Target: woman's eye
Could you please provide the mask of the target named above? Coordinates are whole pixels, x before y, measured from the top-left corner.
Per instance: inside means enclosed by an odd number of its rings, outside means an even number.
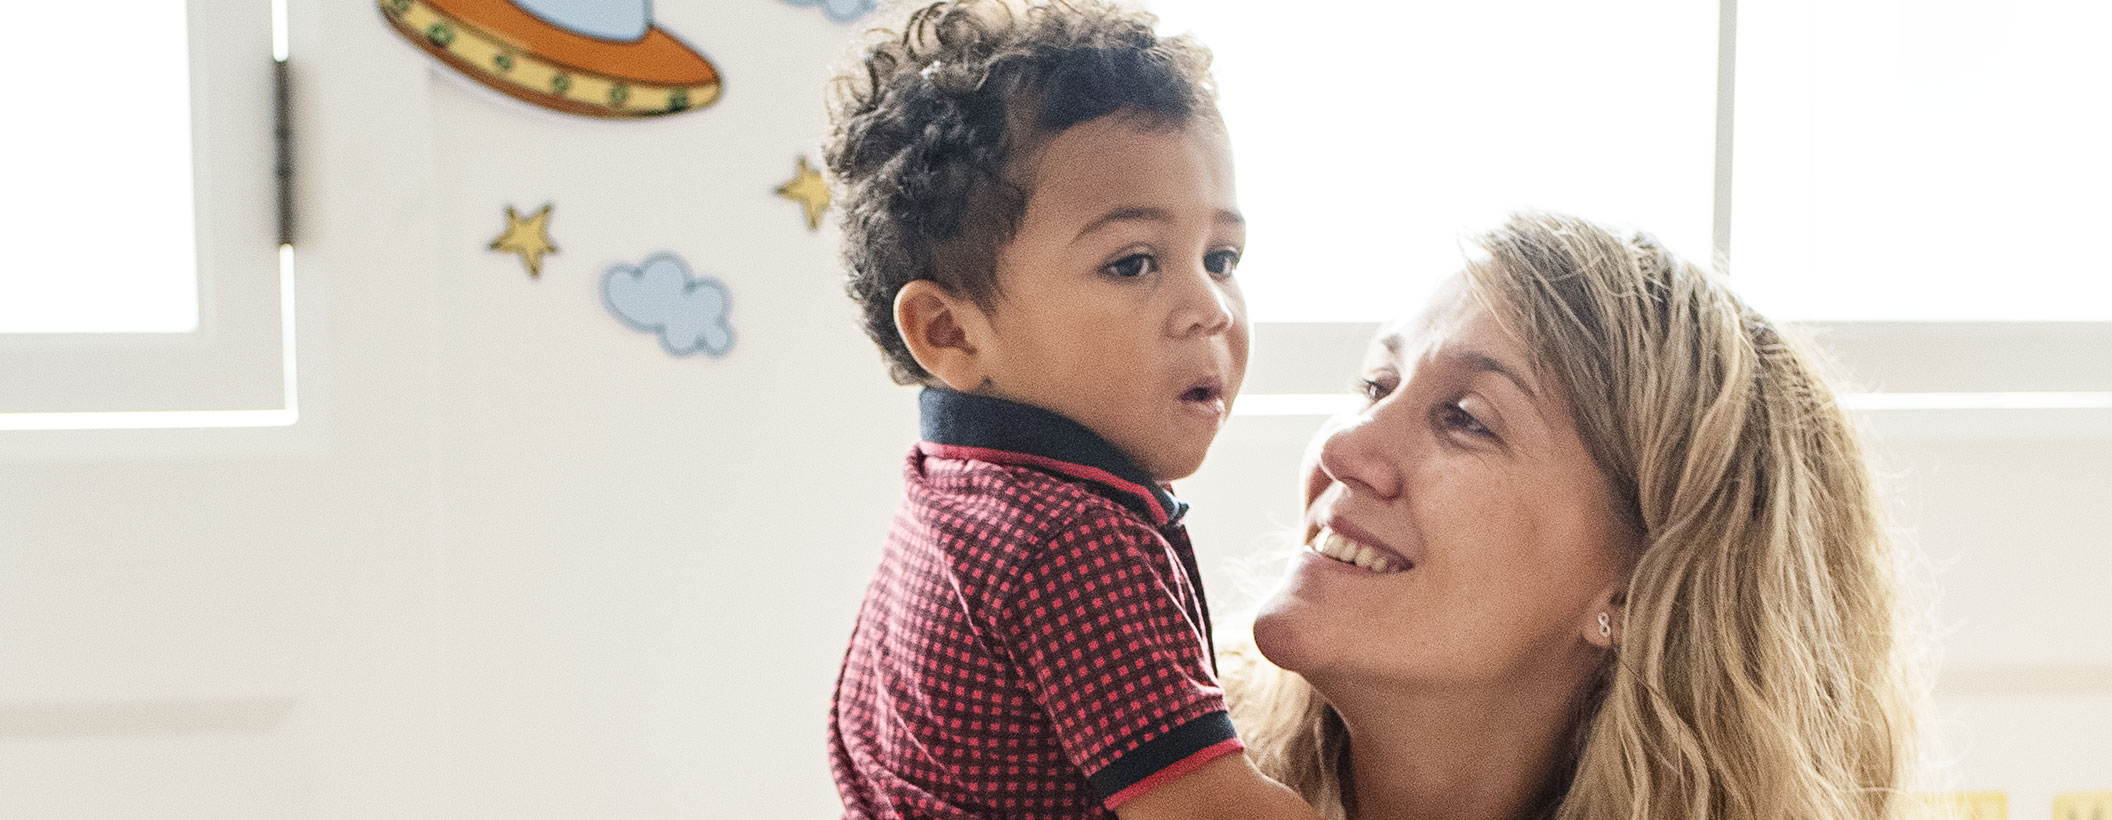
[[[1119,278],[1134,278],[1148,274],[1156,270],[1156,262],[1150,255],[1141,253],[1126,256],[1104,267],[1103,271]]]
[[[1440,421],[1446,426],[1473,435],[1482,436],[1491,435],[1490,430],[1457,402],[1449,402],[1440,406],[1439,411]]]
[[[1241,258],[1241,252],[1234,250],[1226,249],[1207,254],[1204,259],[1206,268],[1211,274],[1221,277],[1230,275],[1236,270]]]

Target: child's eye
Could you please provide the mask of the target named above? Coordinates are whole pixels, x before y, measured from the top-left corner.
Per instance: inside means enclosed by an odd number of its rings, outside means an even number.
[[[1230,275],[1236,270],[1241,258],[1241,254],[1238,250],[1224,249],[1207,254],[1204,259],[1206,268],[1211,274],[1221,277]]]
[[[1121,278],[1134,278],[1154,272],[1157,268],[1155,259],[1148,254],[1139,253],[1123,257],[1104,267],[1102,271]]]

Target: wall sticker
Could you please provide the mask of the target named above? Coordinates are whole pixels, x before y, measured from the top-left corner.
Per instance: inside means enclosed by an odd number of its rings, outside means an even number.
[[[723,358],[734,346],[734,331],[730,323],[730,296],[724,284],[716,279],[695,277],[681,258],[669,252],[652,255],[636,266],[617,264],[607,270],[602,287],[605,305],[622,323],[636,331],[656,334],[665,350],[676,357],[701,353],[712,358]]]
[[[872,11],[877,5],[877,0],[785,0],[790,5],[806,7],[820,7],[829,18],[837,22],[849,22]]]
[[[506,226],[503,232],[489,244],[489,250],[518,254],[531,278],[539,278],[543,255],[559,251],[547,233],[553,204],[545,203],[540,209],[526,217],[521,217],[513,206],[508,205],[505,210]]]
[[[383,16],[399,34],[448,66],[492,88],[535,105],[572,114],[611,118],[638,118],[680,113],[711,105],[722,92],[719,72],[701,53],[651,22],[649,0],[378,0]]]
[[[823,213],[830,207],[831,201],[827,184],[822,174],[810,166],[804,156],[798,158],[795,177],[774,189],[778,195],[797,202],[802,206],[810,231],[819,230]]]

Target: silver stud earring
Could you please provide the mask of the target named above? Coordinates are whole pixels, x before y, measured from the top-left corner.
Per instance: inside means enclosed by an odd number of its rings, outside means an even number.
[[[1611,633],[1610,618],[1608,613],[1602,611],[1597,617],[1599,634],[1603,637],[1610,637]]]

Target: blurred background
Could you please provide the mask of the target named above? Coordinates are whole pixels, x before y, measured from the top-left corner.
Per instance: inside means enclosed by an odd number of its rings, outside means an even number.
[[[892,385],[841,290],[834,221],[816,176],[830,66],[886,15],[867,0],[133,0],[10,8],[21,41],[0,54],[0,69],[28,81],[0,174],[0,491],[0,818],[824,818],[838,811],[823,749],[828,693],[898,495],[900,464],[916,434],[914,390]],[[1267,590],[1296,528],[1299,454],[1325,417],[1340,410],[1375,322],[1408,313],[1460,262],[1459,239],[1523,206],[1565,210],[1654,232],[1688,257],[1720,266],[1760,309],[1813,333],[1840,363],[1846,399],[1865,423],[1923,602],[1939,785],[2015,817],[2081,819],[2112,801],[2112,267],[2102,250],[2112,190],[2112,6],[2080,0],[1981,3],[1896,0],[1499,0],[1470,4],[1154,0],[1168,31],[1197,33],[1213,48],[1251,236],[1242,272],[1257,330],[1247,389],[1203,472],[1178,485],[1224,632]],[[701,61],[715,79],[676,82],[661,75]],[[673,54],[577,45],[585,35]]]

